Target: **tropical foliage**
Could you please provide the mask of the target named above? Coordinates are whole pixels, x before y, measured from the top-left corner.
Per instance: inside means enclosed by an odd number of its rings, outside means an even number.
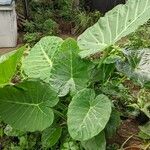
[[[135,31],[138,27],[146,22],[150,17],[150,0],[130,0],[124,5],[119,5],[109,12],[103,17],[93,26],[89,28],[76,40],[69,38],[65,40],[55,36],[50,36],[42,38],[26,55],[25,47],[21,48],[15,52],[4,55],[0,57],[0,114],[2,121],[10,125],[13,129],[25,132],[35,132],[40,131],[42,134],[42,147],[54,149],[71,150],[85,149],[86,150],[106,150],[106,138],[113,136],[114,132],[120,123],[120,115],[116,108],[115,99],[122,100],[125,96],[115,91],[116,87],[119,91],[123,90],[122,79],[128,77],[141,86],[141,88],[149,88],[149,71],[150,64],[149,53],[149,49],[138,50],[134,51],[127,50],[123,50],[117,46],[117,42],[123,37]],[[148,118],[150,118],[149,111],[150,105],[149,101],[145,103],[139,93],[138,101],[138,110],[144,112]],[[17,84],[13,82],[18,65],[21,78]],[[141,131],[149,136],[149,121],[145,126],[141,126]],[[112,92],[111,86],[115,87]]]

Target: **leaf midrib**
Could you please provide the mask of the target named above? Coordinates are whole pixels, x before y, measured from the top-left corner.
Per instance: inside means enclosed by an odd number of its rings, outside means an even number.
[[[93,106],[90,105],[90,107],[87,113],[83,119],[81,124],[79,128],[80,131],[81,129],[81,128],[83,125],[86,119],[87,118],[88,118],[89,113],[93,110],[95,110],[95,107],[100,103],[98,102]]]
[[[71,71],[70,69],[71,77],[69,78],[73,79],[73,68],[72,64],[73,66],[72,57],[72,50],[70,50],[70,67]]]
[[[148,7],[146,8],[148,9],[144,9],[144,10],[140,15],[139,13],[139,17],[138,15],[132,22],[131,20],[131,23],[126,26],[122,31],[122,33],[121,31],[115,39],[114,42],[117,42],[119,37],[126,31],[128,27],[129,27],[140,17],[150,8],[150,6]]]
[[[39,105],[43,104],[45,102],[37,103],[39,104],[27,103],[16,102],[12,101],[14,102],[10,101],[0,101],[0,102],[9,103],[21,105],[32,106],[40,110],[40,112],[46,116],[48,115],[45,113],[44,112],[40,107]]]
[[[51,68],[52,66],[52,61],[51,60],[46,53],[43,48],[41,44],[40,42],[40,44],[41,50],[46,60],[50,66]]]
[[[23,105],[32,106],[36,106],[37,107],[43,103],[45,102],[43,102],[37,104],[31,103],[27,103],[21,102],[23,103],[16,101],[7,101],[9,100],[6,101],[0,100],[0,102],[9,103]]]

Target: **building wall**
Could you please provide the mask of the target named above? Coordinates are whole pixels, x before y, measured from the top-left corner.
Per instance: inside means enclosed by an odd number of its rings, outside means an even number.
[[[0,47],[15,47],[17,43],[17,27],[16,16],[15,9],[9,10],[1,9],[0,7]]]

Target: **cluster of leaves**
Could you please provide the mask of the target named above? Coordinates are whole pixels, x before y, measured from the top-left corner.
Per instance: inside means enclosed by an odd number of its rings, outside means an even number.
[[[70,0],[50,1],[34,1],[32,0],[29,4],[30,11],[30,16],[29,20],[25,21],[24,26],[24,30],[26,33],[24,36],[24,41],[32,46],[42,38],[42,37],[50,35],[57,35],[62,32],[59,31],[62,30],[61,27],[64,23],[67,24],[71,24],[71,30],[68,26],[68,33],[72,31],[72,34],[79,34],[83,32],[86,29],[94,24],[98,20],[101,15],[99,11],[89,12],[85,11],[81,5],[77,5],[74,0]],[[67,27],[63,27],[66,28],[67,28]]]
[[[54,18],[54,16],[52,12],[52,7],[50,2],[49,7],[46,5],[43,4],[45,4],[44,1],[41,5],[41,2],[36,2],[32,1],[29,3],[30,13],[30,19],[25,21],[24,26],[24,31],[27,33],[24,36],[24,41],[28,43],[32,46],[43,37],[49,35],[57,35],[58,33],[58,27],[59,27],[57,23]],[[49,2],[45,3],[47,4]]]
[[[79,11],[76,11],[74,23],[75,23],[74,32],[72,33],[78,35],[84,31],[89,27],[91,26],[98,21],[98,19],[103,15],[98,11],[91,12],[83,11],[77,10]]]
[[[133,49],[146,48],[150,48],[150,40],[149,42],[150,37],[149,32],[150,34],[150,19],[147,23],[142,26],[134,33],[133,33],[129,36],[128,37],[128,42],[123,46],[128,47],[129,47]]]
[[[111,84],[117,86],[120,92],[125,89],[121,86],[122,80],[116,80],[115,75],[121,71],[124,75],[138,83],[143,88],[149,88],[149,83],[150,79],[149,74],[149,63],[150,65],[149,49],[134,51],[134,55],[129,55],[117,47],[116,42],[125,36],[135,31],[138,27],[146,22],[150,17],[150,0],[130,0],[124,5],[119,5],[103,17],[93,26],[87,29],[76,41],[70,38],[63,40],[61,38],[54,36],[48,36],[41,39],[30,51],[26,57],[23,56],[24,48],[20,48],[17,52],[10,53],[0,57],[0,115],[3,121],[14,128],[25,132],[28,131],[30,132],[41,131],[42,147],[54,149],[69,150],[73,149],[78,150],[106,150],[106,139],[113,136],[120,122],[120,114],[113,105],[114,98],[123,96],[116,93],[109,92],[109,88]],[[24,77],[20,83],[12,84],[11,82],[16,70],[17,65],[22,58],[23,58],[21,68],[22,74]],[[142,100],[138,105],[141,110],[149,117],[149,100],[145,103],[142,96]],[[142,133],[146,133],[149,137],[149,121],[145,126],[141,127]],[[140,10],[141,6],[144,10]],[[136,7],[136,11],[132,9]]]
[[[4,150],[9,149],[14,150],[31,149],[39,149],[41,144],[40,139],[40,134],[39,132],[31,133],[33,134],[29,133],[28,133],[14,129],[9,125],[4,125],[6,124],[1,123],[0,130],[1,131],[0,134],[0,143],[2,143],[2,145],[1,145]]]
[[[30,21],[26,21],[26,23],[24,25],[26,33],[24,36],[24,41],[30,44],[32,45],[30,46],[32,46],[44,36],[49,35],[56,35],[58,32],[58,25],[55,21],[51,19],[47,19],[46,21],[44,20],[42,21],[41,19],[40,22],[36,19],[37,20]]]
[[[76,8],[74,8],[74,0],[58,0],[60,1],[56,2],[55,3],[57,7],[57,10],[61,18],[62,18],[67,21],[71,21],[72,19]]]

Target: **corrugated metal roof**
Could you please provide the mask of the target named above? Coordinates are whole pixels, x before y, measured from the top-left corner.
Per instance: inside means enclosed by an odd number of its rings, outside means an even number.
[[[0,5],[11,5],[11,4],[13,0],[0,0]]]

